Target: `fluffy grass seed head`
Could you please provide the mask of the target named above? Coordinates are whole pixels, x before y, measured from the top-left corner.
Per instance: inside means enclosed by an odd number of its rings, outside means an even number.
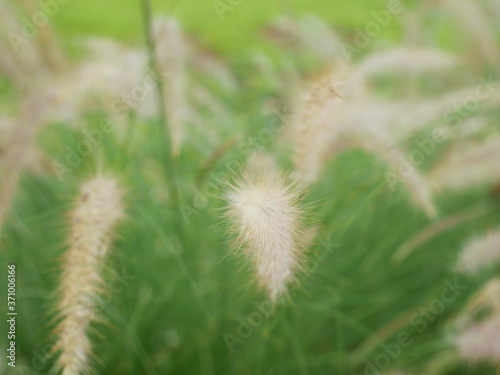
[[[485,316],[489,317],[500,314],[500,278],[492,278],[468,300],[463,312],[456,318],[454,324],[458,331],[462,332],[469,328],[473,324],[477,324],[478,318],[482,317],[483,320]]]
[[[269,159],[256,157],[252,159],[243,174],[242,178],[236,182],[227,196],[229,204],[227,215],[230,219],[233,229],[236,234],[234,245],[235,249],[241,249],[247,259],[252,263],[259,288],[266,290],[273,303],[286,292],[287,286],[294,278],[295,273],[300,267],[300,260],[304,250],[301,240],[305,221],[305,213],[301,205],[303,193],[300,188],[298,183],[269,163]]]
[[[189,111],[186,99],[186,75],[185,70],[188,57],[188,49],[179,23],[174,19],[168,19],[164,20],[156,20],[153,25],[157,51],[156,52],[160,70],[168,74],[165,80],[164,91],[165,105],[168,118],[168,125],[170,133],[172,145],[172,155],[175,157],[179,156],[184,136],[184,128],[186,117]]]
[[[90,368],[89,363],[89,356],[91,351],[88,333],[89,324],[96,319],[97,299],[101,291],[103,283],[102,272],[102,263],[112,239],[114,228],[118,220],[123,216],[122,199],[122,194],[115,179],[99,176],[91,180],[83,186],[71,216],[71,228],[70,247],[64,257],[61,284],[59,288],[60,300],[57,307],[59,314],[60,320],[56,329],[57,341],[53,350],[60,352],[56,365],[63,375],[75,375],[88,372]]]
[[[337,139],[338,135],[338,120],[337,116],[338,108],[342,103],[342,99],[336,91],[334,87],[332,77],[322,77],[322,78],[312,86],[310,90],[305,92],[297,106],[297,111],[290,124],[289,133],[290,140],[293,147],[293,154],[292,159],[296,169],[305,182],[310,183],[317,181],[324,163],[328,158],[329,151]]]
[[[487,139],[483,142],[471,141],[464,141],[452,147],[448,153],[431,169],[427,176],[431,189],[437,192],[447,189],[458,190],[473,186],[484,184],[494,184],[500,182],[500,163],[497,162],[500,155],[500,137],[496,136]]]
[[[457,270],[464,273],[474,274],[484,267],[500,260],[500,230],[487,232],[484,236],[472,239],[465,246],[460,254],[457,266]]]
[[[493,361],[498,364],[500,363],[500,342],[498,338],[500,335],[500,315],[495,315],[480,322],[459,333],[454,339],[454,343],[458,350],[462,358],[472,363],[476,363],[480,361]]]
[[[474,363],[482,361],[493,361],[500,365],[500,343],[498,339],[500,332],[500,278],[493,278],[486,283],[468,302],[464,310],[454,323],[457,333],[453,338],[453,342],[462,358],[469,362]]]

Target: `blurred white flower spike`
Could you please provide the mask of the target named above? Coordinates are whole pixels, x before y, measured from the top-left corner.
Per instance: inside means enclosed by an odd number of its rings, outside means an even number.
[[[276,303],[278,298],[286,293],[287,286],[293,279],[300,266],[304,251],[304,246],[302,240],[305,224],[305,214],[302,204],[303,193],[298,182],[276,168],[269,157],[254,156],[241,177],[226,195],[229,205],[227,213],[236,236],[233,248],[242,251],[245,256],[252,264],[255,270],[255,275],[259,287],[267,291],[272,301]]]
[[[500,261],[500,230],[487,232],[484,236],[472,239],[465,246],[459,256],[457,270],[464,273],[472,274],[476,273],[486,266]]]
[[[188,110],[185,94],[186,84],[186,79],[185,68],[187,57],[187,48],[181,28],[178,22],[172,18],[165,20],[156,20],[153,26],[154,35],[156,46],[156,52],[159,70],[166,73],[164,89],[164,95],[166,114],[172,145],[172,156],[177,157],[180,153],[184,130],[184,125]]]
[[[96,320],[97,301],[102,291],[104,282],[102,274],[103,263],[113,236],[114,228],[118,220],[124,216],[122,205],[122,194],[115,179],[103,177],[96,177],[83,186],[71,216],[71,228],[70,247],[63,259],[63,269],[59,290],[60,300],[57,307],[60,320],[55,331],[58,339],[53,350],[60,353],[56,365],[63,375],[76,375],[89,372],[90,368],[89,357],[91,352],[90,341],[88,333],[90,323]]]

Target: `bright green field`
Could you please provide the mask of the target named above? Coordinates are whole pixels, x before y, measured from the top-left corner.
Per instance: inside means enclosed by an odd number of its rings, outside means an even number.
[[[263,43],[259,32],[263,24],[279,14],[284,13],[294,15],[313,13],[330,22],[334,22],[341,28],[349,28],[363,25],[369,18],[369,11],[382,9],[385,2],[378,0],[369,2],[360,0],[351,1],[347,4],[342,2],[318,1],[310,2],[297,0],[287,1],[243,0],[222,15],[223,19],[219,17],[212,0],[192,0],[182,1],[174,0],[172,1],[153,1],[156,13],[161,16],[170,16],[178,18],[195,39],[204,45],[219,51],[240,54]],[[134,41],[142,39],[141,27],[140,7],[138,2],[131,1],[125,2],[114,0],[104,2],[95,0],[82,2],[73,1],[62,8],[55,22],[58,27],[70,34],[103,34]],[[394,32],[396,24],[389,29],[388,33]],[[230,2],[224,1],[221,2],[230,6]]]
[[[279,304],[266,319],[256,306],[267,300],[252,284],[252,273],[238,257],[226,256],[229,248],[220,209],[224,206],[217,174],[226,172],[231,161],[243,162],[247,156],[237,148],[267,127],[272,117],[262,112],[262,102],[280,95],[249,63],[248,56],[257,49],[279,54],[262,36],[262,27],[276,15],[314,13],[337,28],[342,36],[352,37],[352,28],[364,25],[371,10],[382,9],[384,1],[279,1],[245,0],[221,21],[209,0],[155,1],[156,14],[177,17],[197,44],[229,61],[243,90],[234,96],[214,87],[212,93],[220,98],[234,116],[234,128],[227,131],[228,138],[241,134],[242,140],[214,163],[205,180],[199,178],[207,155],[187,142],[176,167],[181,194],[181,214],[169,199],[170,174],[164,166],[165,149],[158,123],[132,120],[123,133],[113,132],[103,140],[83,162],[60,180],[54,174],[24,174],[0,244],[0,312],[6,303],[6,265],[17,264],[17,369],[6,368],[6,374],[49,374],[54,361],[47,354],[53,342],[51,319],[59,273],[60,258],[66,249],[67,217],[81,182],[99,171],[119,177],[126,192],[127,218],[121,223],[111,254],[106,278],[110,286],[99,312],[104,321],[93,326],[92,337],[96,373],[113,375],[140,374],[262,375],[365,374],[366,363],[372,363],[405,333],[410,343],[391,358],[388,367],[421,374],[431,361],[452,361],[444,375],[496,374],[493,365],[470,366],[453,360],[451,319],[458,315],[470,295],[500,271],[500,266],[492,266],[475,278],[458,277],[451,269],[464,240],[500,224],[499,203],[487,187],[475,187],[462,192],[446,192],[434,198],[440,214],[435,222],[477,206],[498,208],[443,232],[421,245],[400,263],[392,257],[406,240],[433,223],[411,201],[403,186],[392,192],[385,182],[386,165],[363,151],[346,151],[328,163],[320,181],[311,188],[307,196],[320,228],[300,282],[290,293],[290,300]],[[72,0],[53,20],[66,45],[79,35],[98,35],[115,37],[137,45],[143,41],[140,8],[135,1]],[[68,147],[75,150],[84,137],[66,124],[53,124],[42,130],[37,143],[54,160],[64,160]],[[424,313],[451,283],[466,286],[440,313]],[[277,138],[257,146],[276,152],[284,168],[292,167]],[[432,25],[444,46],[451,46],[452,28],[438,23]],[[82,119],[89,129],[97,129],[107,113],[93,112]],[[397,22],[385,30],[380,39],[398,40],[401,30]],[[0,348],[5,351],[7,325],[3,316],[0,325]],[[202,84],[213,85],[210,77],[199,77]],[[304,71],[311,73],[312,66],[305,64]],[[204,193],[201,205],[198,192]]]

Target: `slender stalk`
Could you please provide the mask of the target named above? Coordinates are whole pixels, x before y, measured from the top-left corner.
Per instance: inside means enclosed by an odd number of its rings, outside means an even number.
[[[155,46],[152,34],[152,12],[150,0],[141,0],[141,4],[143,17],[143,23],[147,49],[149,58],[149,66],[156,78],[157,82],[157,93],[160,124],[161,139],[164,147],[162,147],[164,155],[167,177],[169,180],[170,194],[172,205],[178,212],[178,218],[182,218],[182,214],[180,206],[181,198],[175,161],[171,152],[172,147],[171,138],[168,126],[166,112],[163,78],[159,71],[155,50]],[[177,224],[182,238],[182,220],[174,220]]]
[[[396,263],[400,263],[408,257],[415,249],[435,236],[469,220],[475,219],[491,212],[499,209],[499,206],[495,206],[485,205],[481,203],[477,205],[453,215],[449,216],[431,224],[405,241],[396,251],[392,257],[392,261]]]

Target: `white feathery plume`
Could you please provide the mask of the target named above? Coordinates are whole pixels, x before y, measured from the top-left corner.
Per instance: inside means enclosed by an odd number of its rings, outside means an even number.
[[[445,189],[461,189],[483,183],[487,183],[492,184],[500,182],[500,149],[500,136],[490,138],[483,142],[476,142],[470,141],[455,145],[431,170],[427,176],[430,186],[433,191],[439,191]]]
[[[431,72],[439,72],[455,66],[458,62],[455,56],[437,49],[427,48],[418,48],[398,47],[374,53],[370,55],[354,68],[352,75],[354,77],[368,77],[379,74],[399,72],[413,74],[419,74]]]
[[[418,47],[424,45],[425,31],[425,17],[429,7],[426,2],[421,2],[418,7],[414,8],[411,12],[404,12],[398,16],[403,29],[403,33],[402,44],[411,47],[411,46]]]
[[[475,238],[467,242],[460,254],[457,266],[458,271],[470,274],[476,273],[484,267],[499,261],[500,259],[500,230],[487,232],[483,236]]]
[[[29,81],[26,76],[26,73],[23,68],[15,58],[9,54],[4,52],[0,57],[0,72],[1,72],[11,79],[15,86],[22,89],[27,86]],[[9,51],[10,47],[4,40],[0,39],[0,49],[3,51]]]
[[[46,65],[35,43],[21,43],[17,52],[15,43],[23,36],[21,23],[16,21],[19,17],[6,1],[0,1],[0,28],[2,32],[0,39],[0,48],[2,52],[0,59],[0,69],[10,77],[18,90],[23,96],[20,105],[21,111],[13,116],[13,127],[6,131],[8,138],[2,140],[0,202],[0,231],[9,212],[19,180],[25,168],[32,159],[35,141],[39,128],[46,119],[50,102],[50,95],[46,95],[43,83]]]
[[[128,48],[111,40],[103,38],[88,38],[83,41],[83,46],[88,50],[89,56],[87,60],[72,67],[69,71],[58,78],[49,89],[54,97],[49,120],[76,122],[85,111],[106,108],[113,118],[114,122],[118,122],[117,117],[129,110],[138,112],[142,117],[154,116],[153,106],[148,107],[149,103],[154,102],[154,88],[147,88],[144,80],[148,78],[147,86],[151,85],[152,77],[148,77],[146,70],[147,58],[143,51]]]
[[[38,130],[38,123],[35,123],[28,131],[27,122],[22,123],[28,117],[22,115],[15,118],[0,118],[0,171],[4,171],[4,168],[10,168],[14,163],[26,169],[36,173],[40,173],[47,170],[48,163],[48,156],[38,149],[30,137],[26,137],[23,133],[30,131],[35,132],[35,137]],[[23,151],[23,161],[20,165],[21,160],[16,156],[20,147]],[[0,187],[2,180],[9,177],[0,173]]]
[[[124,216],[122,205],[122,192],[119,188],[115,179],[101,176],[97,176],[82,186],[80,194],[76,201],[76,205],[71,215],[70,247],[64,256],[61,283],[59,288],[60,300],[57,307],[61,319],[55,331],[58,339],[53,350],[60,352],[56,365],[63,375],[76,375],[88,372],[90,367],[89,362],[91,347],[88,332],[90,323],[96,320],[97,301],[103,287],[102,266],[112,239],[115,226],[118,220]]]
[[[312,14],[307,14],[298,19],[298,24],[302,41],[306,46],[318,56],[328,62],[337,59],[341,57],[341,44],[339,36],[320,18]]]
[[[450,120],[448,116],[454,112],[460,104],[464,105],[466,100],[476,96],[477,87],[472,87],[461,89],[430,98],[414,99],[416,98],[389,101],[369,96],[354,95],[344,83],[338,90],[346,98],[344,108],[345,115],[344,128],[357,129],[361,127],[368,126],[379,129],[392,137],[395,143],[428,125],[434,122],[445,122]],[[500,95],[494,92],[480,103],[482,108],[497,108],[500,102]]]
[[[2,51],[0,58],[0,71],[2,71],[12,78],[18,89],[23,90],[29,90],[42,73],[45,73],[45,64],[37,48],[37,44],[32,42],[26,43],[23,34],[23,28],[20,22],[16,21],[21,18],[6,0],[0,0],[0,47]]]
[[[494,32],[493,25],[480,7],[477,2],[470,0],[443,0],[446,9],[459,21],[461,28],[468,30],[468,34],[473,36],[474,40],[474,45],[477,46],[485,61],[496,67],[500,65],[500,50],[498,47],[498,41]]]
[[[394,74],[394,72],[416,75],[435,72],[441,72],[456,66],[457,60],[453,55],[439,50],[427,48],[418,48],[398,47],[372,54],[367,57],[359,64],[355,67],[350,75],[347,88],[351,92],[357,92],[363,89],[366,89],[367,81],[370,77],[386,73]]]
[[[456,320],[455,318],[454,326],[460,331],[467,329],[472,323],[476,322],[478,316],[484,315],[485,311],[491,314],[500,314],[500,278],[493,278],[486,283],[479,291],[475,293],[467,303],[464,310]]]
[[[396,146],[391,144],[391,140],[384,136],[384,132],[367,130],[365,134],[361,137],[358,136],[359,148],[369,151],[377,155],[383,160],[388,163],[389,171],[386,175],[388,181],[393,188],[392,184],[400,182],[407,190],[413,203],[417,206],[421,207],[430,218],[437,216],[437,210],[432,200],[431,192],[429,188],[426,180],[417,168],[413,167],[406,159],[404,153]],[[400,171],[403,167],[405,171],[403,175]]]
[[[382,109],[384,103],[380,103],[377,113],[382,117],[379,119],[353,98],[342,100],[332,84],[332,80],[329,76],[315,85],[306,94],[295,115],[292,120],[289,132],[293,147],[293,161],[298,172],[305,182],[311,183],[316,181],[325,162],[340,151],[347,149],[360,148],[379,155],[388,162],[391,169],[397,170],[405,160],[404,155],[397,145],[397,139],[390,130],[388,123],[380,120],[388,116]],[[414,202],[423,208],[429,217],[436,216],[436,211],[426,181],[417,169],[413,168],[412,173],[398,178],[407,188]]]
[[[334,87],[331,78],[327,77],[314,84],[310,90],[306,92],[300,101],[296,106],[297,110],[292,118],[288,131],[288,136],[292,139],[293,155],[292,159],[297,170],[304,181],[310,183],[316,181],[320,173],[322,166],[327,159],[332,145],[337,139],[339,131],[339,109],[344,103]]]
[[[459,126],[459,131],[455,137],[455,133],[449,131],[451,137],[461,139],[466,139],[472,136],[477,133],[484,131],[490,126],[490,120],[486,116],[478,115],[477,116],[463,119]]]
[[[55,73],[60,69],[64,67],[66,63],[64,54],[57,37],[53,29],[50,21],[42,27],[38,27],[35,36],[40,58],[51,73]],[[34,15],[39,9],[39,5],[37,1],[33,0],[19,0],[19,1],[29,14]]]
[[[35,93],[23,103],[23,112],[13,121],[14,127],[10,132],[9,143],[5,148],[0,165],[1,166],[0,205],[0,231],[10,211],[12,203],[19,181],[24,170],[28,165],[34,149],[36,136],[38,132],[47,109],[47,99]]]
[[[316,56],[322,60],[329,63],[339,60],[342,56],[342,52],[340,39],[333,29],[318,17],[312,14],[307,14],[300,17],[279,16],[271,22],[266,33],[271,37],[278,41],[282,39],[289,43],[291,42],[297,46],[309,50]]]
[[[188,109],[185,92],[186,86],[186,76],[185,69],[187,57],[187,47],[179,23],[173,19],[156,20],[153,25],[154,38],[156,42],[155,46],[159,70],[167,74],[164,87],[165,104],[172,145],[172,156],[177,157],[180,153],[184,130],[184,125]]]
[[[301,240],[303,231],[305,214],[301,205],[303,192],[295,181],[291,180],[285,173],[278,171],[269,157],[263,156],[257,156],[251,160],[241,179],[237,182],[227,194],[227,200],[229,204],[227,213],[236,236],[234,247],[242,250],[245,256],[253,265],[258,286],[267,291],[272,301],[276,302],[279,297],[286,293],[287,286],[294,278],[296,272],[300,267],[300,259],[304,250]]]
[[[453,341],[458,350],[461,357],[466,360],[475,363],[482,361],[492,361],[496,363],[500,363],[500,340],[497,339],[500,337],[500,315],[497,314],[471,326],[457,334]]]
[[[373,152],[381,153],[393,168],[397,166],[402,154],[398,144],[414,132],[433,122],[446,120],[446,114],[450,113],[458,104],[465,103],[468,98],[476,96],[478,86],[458,90],[430,99],[394,101],[386,101],[368,96],[352,95],[356,93],[347,86],[338,90],[345,97],[340,106],[323,106],[322,116],[335,124],[327,125],[323,124],[318,131],[319,136],[317,141],[309,143],[309,147],[305,147],[301,153],[295,152],[296,166],[301,164],[301,169],[311,170],[311,177],[305,179],[314,181],[323,162],[328,159],[321,150],[330,148],[331,152],[330,156],[343,149],[360,146]],[[430,197],[430,187],[419,171],[415,169],[414,173],[403,181],[411,193],[414,201],[422,205],[429,216],[433,216],[434,209]],[[488,163],[489,167],[479,171],[475,168],[471,168],[471,174],[487,173],[490,177],[497,168],[493,157],[484,163]],[[499,95],[490,91],[490,95],[482,101],[482,106],[496,107]],[[295,126],[299,131],[293,136],[293,143],[305,145],[308,138],[301,138],[300,127]],[[449,136],[447,128],[441,128],[443,137]],[[314,128],[303,121],[305,131]],[[299,115],[307,112],[303,109],[299,109]],[[485,150],[478,150],[477,153],[485,153]],[[306,158],[311,159],[316,162],[310,162]],[[436,177],[442,176],[440,171]],[[374,142],[377,138],[381,142]],[[468,174],[461,174],[462,178]],[[462,131],[459,136],[464,136]],[[308,123],[314,122],[309,119]],[[464,123],[462,127],[468,125]]]
[[[452,339],[453,343],[458,350],[461,357],[466,360],[472,363],[476,363],[482,361],[492,361],[496,362],[500,361],[500,347],[498,339],[500,335],[500,278],[493,278],[486,283],[480,290],[473,295],[467,303],[463,312],[454,320],[453,325],[457,332]]]

